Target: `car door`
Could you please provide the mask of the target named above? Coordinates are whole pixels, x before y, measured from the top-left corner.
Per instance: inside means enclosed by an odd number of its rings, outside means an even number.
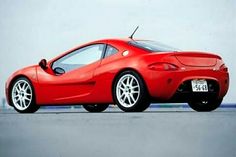
[[[96,68],[100,65],[103,52],[105,48],[105,44],[95,44],[87,46],[78,49],[58,59],[52,63],[51,70],[55,72],[52,74],[48,72],[41,69],[38,70],[39,91],[38,100],[41,104],[66,104],[71,103],[69,104],[89,103],[89,97],[95,85],[95,82],[93,78],[94,72]]]

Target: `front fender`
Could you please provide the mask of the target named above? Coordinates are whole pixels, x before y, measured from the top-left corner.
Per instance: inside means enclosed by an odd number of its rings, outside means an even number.
[[[12,84],[17,78],[21,77],[25,77],[30,80],[33,86],[37,83],[38,83],[38,79],[36,69],[37,65],[32,65],[34,66],[31,66],[18,70],[11,75],[7,80],[5,84],[5,92],[7,101],[10,106],[11,104],[9,100],[10,96],[10,92],[12,85]]]

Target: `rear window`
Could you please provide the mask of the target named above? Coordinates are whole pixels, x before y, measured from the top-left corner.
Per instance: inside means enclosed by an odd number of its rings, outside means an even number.
[[[129,41],[128,43],[133,46],[144,49],[145,50],[147,50],[153,52],[163,52],[178,51],[178,49],[174,48],[171,47],[160,43],[155,41],[145,40],[131,40],[133,41]]]

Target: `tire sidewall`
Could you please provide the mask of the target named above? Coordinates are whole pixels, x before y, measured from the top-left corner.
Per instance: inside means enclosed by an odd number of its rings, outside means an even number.
[[[20,77],[15,80],[14,81],[11,85],[9,93],[9,97],[10,105],[13,106],[16,111],[20,113],[31,113],[35,112],[40,108],[38,107],[40,106],[36,105],[35,96],[34,88],[32,84],[27,78],[23,77]],[[20,110],[17,108],[13,102],[12,97],[12,91],[15,84],[19,81],[21,80],[22,80],[26,81],[31,87],[32,93],[32,99],[28,107],[24,110]]]
[[[150,105],[147,104],[151,104],[148,101],[148,95],[144,81],[142,79],[136,72],[129,70],[130,71],[125,71],[119,74],[116,78],[114,82],[113,89],[112,88],[113,99],[116,104],[117,104],[120,109],[126,112],[140,112],[144,110]],[[121,78],[125,75],[126,75],[129,74],[133,76],[137,79],[138,82],[140,87],[140,91],[139,96],[137,101],[133,106],[129,107],[125,107],[119,103],[117,96],[116,90],[117,86],[118,83]]]
[[[201,101],[197,100],[190,101],[189,103],[188,103],[191,108],[196,111],[201,112],[208,112],[212,111],[216,109],[220,106],[223,99],[215,99],[211,100],[207,100],[209,101],[205,104],[201,103]]]
[[[97,104],[97,106],[91,106],[94,104],[86,104],[88,105],[83,105],[84,109],[88,111],[89,112],[102,112],[106,110],[109,106],[109,104]]]

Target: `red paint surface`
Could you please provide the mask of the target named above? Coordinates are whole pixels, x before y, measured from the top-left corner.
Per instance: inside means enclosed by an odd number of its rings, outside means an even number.
[[[229,83],[229,75],[227,70],[219,68],[224,64],[222,60],[219,56],[210,53],[194,52],[163,52],[151,53],[139,48],[132,46],[127,43],[130,39],[106,39],[88,43],[70,50],[48,62],[48,70],[43,70],[37,65],[25,68],[18,71],[11,75],[6,84],[6,92],[7,98],[9,93],[8,91],[12,81],[15,78],[19,76],[25,76],[32,82],[36,96],[36,103],[40,105],[76,104],[91,103],[113,103],[112,92],[112,87],[115,77],[122,71],[126,69],[131,69],[137,72],[143,79],[148,89],[149,95],[157,100],[166,101],[167,103],[175,93],[180,84],[184,81],[195,79],[211,79],[218,82],[220,89],[218,96],[219,98],[223,98],[228,91]],[[51,68],[52,62],[64,55],[65,55],[81,47],[95,43],[103,43],[111,45],[115,47],[120,51],[116,54],[91,64],[66,73],[62,75],[58,76],[54,74]],[[122,53],[127,50],[129,51],[128,56],[123,56]]]

